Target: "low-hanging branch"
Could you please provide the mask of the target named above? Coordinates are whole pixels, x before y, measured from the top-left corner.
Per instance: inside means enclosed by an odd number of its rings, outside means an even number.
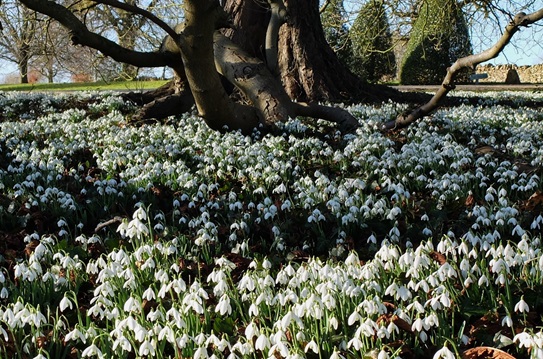
[[[156,117],[166,116],[189,109],[194,102],[199,114],[209,127],[220,131],[229,130],[240,130],[248,135],[256,127],[272,131],[276,124],[297,116],[320,118],[337,123],[340,131],[351,131],[359,126],[359,121],[343,109],[314,104],[297,103],[292,101],[274,72],[277,65],[278,29],[286,21],[286,9],[283,0],[268,0],[272,14],[266,37],[266,51],[267,63],[251,56],[216,30],[229,25],[228,16],[216,0],[184,0],[185,22],[174,29],[148,11],[118,0],[93,0],[94,3],[114,7],[143,16],[162,28],[168,35],[158,52],[146,53],[129,50],[106,38],[90,31],[83,22],[66,7],[49,0],[20,0],[26,7],[54,18],[69,30],[74,43],[94,48],[117,61],[141,67],[169,66],[174,69],[183,85],[160,90],[164,95],[154,101],[142,101],[142,111],[137,118],[144,121],[151,116]],[[249,104],[234,101],[225,90],[218,72],[244,94]]]
[[[425,104],[413,110],[409,113],[400,115],[394,120],[388,122],[383,125],[383,130],[390,130],[398,128],[406,127],[415,121],[424,117],[436,109],[451,90],[455,88],[454,80],[459,71],[465,68],[475,69],[476,66],[481,63],[497,57],[509,43],[514,34],[519,31],[522,27],[526,27],[542,19],[543,17],[543,8],[530,14],[521,12],[516,15],[506,27],[504,32],[500,39],[491,47],[483,52],[458,59],[452,66],[447,69],[447,73],[443,81],[441,86],[432,98]]]

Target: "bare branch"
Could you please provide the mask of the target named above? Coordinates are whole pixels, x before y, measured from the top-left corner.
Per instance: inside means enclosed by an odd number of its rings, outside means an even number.
[[[442,100],[446,97],[449,92],[455,88],[454,80],[459,71],[464,68],[474,68],[479,64],[497,57],[509,43],[514,34],[519,31],[521,27],[526,27],[542,19],[543,17],[543,8],[533,13],[527,15],[523,12],[518,13],[506,27],[504,32],[500,39],[491,47],[483,52],[458,59],[452,66],[447,69],[447,73],[443,81],[441,86],[429,102],[417,108],[405,116],[402,113],[397,119],[384,124],[383,129],[388,130],[396,128],[406,127],[413,122],[427,115],[437,108]]]
[[[99,232],[106,227],[107,227],[113,224],[120,223],[122,222],[123,218],[119,216],[116,216],[111,219],[105,222],[102,222],[97,225],[94,232],[97,233]]]
[[[322,14],[324,12],[331,2],[331,0],[326,0],[323,5],[319,8],[319,13]]]
[[[148,11],[137,6],[126,3],[120,2],[116,0],[94,0],[95,2],[121,9],[135,14],[138,14],[148,19],[164,30],[168,35],[175,39],[179,36],[172,27],[171,27],[162,20],[153,14]]]
[[[19,0],[22,4],[31,9],[48,16],[58,21],[70,31],[72,43],[90,47],[95,49],[112,58],[116,61],[127,63],[139,67],[155,67],[170,66],[174,63],[168,54],[157,52],[141,52],[127,49],[108,39],[102,36],[92,32],[69,10],[63,6],[48,0]]]

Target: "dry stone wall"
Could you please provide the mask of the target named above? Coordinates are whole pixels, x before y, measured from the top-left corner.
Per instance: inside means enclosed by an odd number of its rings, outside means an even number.
[[[512,70],[516,71],[520,80],[520,83],[543,83],[543,64],[528,66],[519,66],[510,64],[504,65],[498,65],[486,64],[477,66],[476,73],[484,73],[488,74],[488,77],[484,79],[480,79],[479,82],[484,83],[506,83],[507,73]]]

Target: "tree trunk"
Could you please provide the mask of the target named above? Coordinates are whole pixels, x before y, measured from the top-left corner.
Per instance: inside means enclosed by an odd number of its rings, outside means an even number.
[[[265,59],[264,44],[266,36],[267,25],[270,18],[270,13],[267,4],[253,0],[227,0],[224,7],[225,11],[229,14],[233,24],[232,28],[223,30],[223,33],[242,48],[251,56],[264,60]]]
[[[28,84],[29,80],[28,79],[28,68],[27,64],[19,63],[20,81],[21,84]]]
[[[282,80],[287,93],[293,98],[306,101],[345,100],[360,91],[358,79],[347,70],[340,62],[336,55],[326,41],[320,19],[318,0],[298,1],[289,0],[286,4],[289,14],[288,25],[281,28],[279,38],[279,66]]]
[[[278,69],[280,78],[287,93],[291,99],[299,101],[338,101],[381,100],[397,96],[397,92],[383,86],[367,85],[352,73],[348,69],[339,59],[326,41],[320,19],[318,0],[299,1],[285,0],[288,14],[287,23],[280,28],[279,37]],[[233,21],[233,29],[229,29],[223,32],[251,55],[265,60],[265,48],[266,32],[271,13],[268,6],[254,0],[228,0],[225,5],[225,9],[230,15]]]
[[[32,55],[31,52],[31,44],[35,36],[35,21],[33,12],[23,7],[23,20],[21,38],[21,42],[19,46],[18,63],[21,79],[21,83],[28,83],[29,81],[28,77],[29,65],[30,59]]]
[[[18,67],[20,75],[20,82],[23,84],[27,84],[29,81],[28,77],[29,63],[29,50],[26,46],[22,46],[20,50],[20,57],[18,63]]]
[[[191,90],[199,114],[210,128],[221,131],[241,129],[245,133],[250,133],[258,124],[260,119],[256,111],[253,107],[236,104],[229,98],[222,84],[216,68],[213,46],[213,38],[216,29],[225,17],[221,8],[217,7],[211,2],[203,2],[199,0],[186,0],[184,4],[186,17],[184,30],[177,40],[180,48],[188,84]]]

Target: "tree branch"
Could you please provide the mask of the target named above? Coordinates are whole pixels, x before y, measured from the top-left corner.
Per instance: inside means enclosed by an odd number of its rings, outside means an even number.
[[[337,124],[341,132],[349,132],[358,127],[360,122],[344,109],[325,106],[314,103],[293,103],[279,81],[260,60],[252,57],[228,38],[216,31],[214,38],[214,44],[215,62],[217,70],[239,89],[249,100],[258,111],[264,123],[271,128],[275,123],[287,121],[289,117],[304,116],[323,119]]]
[[[319,8],[319,13],[322,14],[330,4],[331,1],[329,0],[325,0],[324,4]]]
[[[449,92],[455,88],[454,80],[459,71],[464,68],[474,68],[481,63],[497,57],[509,43],[514,34],[519,31],[521,27],[526,27],[542,19],[543,17],[543,8],[533,13],[527,15],[523,12],[518,13],[506,27],[504,32],[500,39],[491,47],[483,52],[458,59],[452,66],[447,69],[447,73],[443,81],[441,86],[430,101],[414,110],[406,115],[402,114],[392,121],[387,122],[383,126],[383,130],[388,130],[405,127],[417,120],[427,115],[437,108],[442,100],[446,97]]]
[[[271,16],[266,33],[265,46],[265,52],[267,65],[269,69],[273,74],[277,74],[278,52],[278,40],[279,28],[287,21],[287,10],[282,0],[268,0],[271,10]]]
[[[179,36],[175,31],[175,30],[158,17],[148,11],[137,6],[126,3],[120,2],[116,0],[93,0],[95,2],[121,9],[131,13],[138,14],[148,19],[164,30],[170,36],[175,39]]]
[[[294,101],[292,105],[296,116],[304,116],[318,118],[338,124],[339,130],[343,133],[351,132],[360,126],[359,121],[347,111],[341,108],[326,106],[314,103],[302,103],[304,102],[296,103]]]
[[[215,64],[217,71],[238,88],[249,100],[254,107],[259,111],[262,121],[269,125],[278,122],[286,121],[291,115],[290,106],[291,101],[278,79],[274,76],[261,60],[253,57],[246,53],[241,47],[234,43],[227,37],[216,31],[214,35],[214,46]]]
[[[71,39],[73,43],[93,48],[110,57],[116,61],[127,63],[139,67],[153,67],[172,66],[175,61],[168,54],[157,52],[141,52],[127,49],[108,39],[102,36],[92,32],[69,10],[63,6],[48,0],[18,0],[25,6],[33,10],[46,15],[56,20],[71,32]]]

